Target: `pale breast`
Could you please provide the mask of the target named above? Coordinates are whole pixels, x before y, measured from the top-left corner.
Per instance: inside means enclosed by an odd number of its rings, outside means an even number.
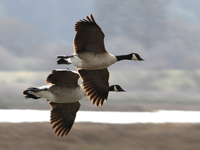
[[[93,53],[85,53],[83,54],[79,54],[79,55],[75,57],[77,58],[72,57],[71,60],[72,64],[79,68],[86,69],[94,70],[99,69],[103,69],[108,67],[116,62],[117,62],[117,60],[115,56],[111,54],[107,53],[96,54],[96,55]]]
[[[51,99],[52,102],[63,103],[69,103],[76,102],[80,100],[84,97],[86,96],[84,91],[82,87],[82,86],[75,88],[70,88],[58,86],[54,85],[56,86],[52,86],[49,90],[55,97],[52,101]]]

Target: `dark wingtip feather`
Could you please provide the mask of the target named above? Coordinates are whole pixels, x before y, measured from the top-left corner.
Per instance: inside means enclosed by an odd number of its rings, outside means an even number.
[[[86,17],[89,22],[93,22],[92,21],[87,15]]]
[[[90,18],[92,19],[92,22],[96,23],[92,14],[90,14]]]
[[[97,97],[96,103],[96,107],[98,107],[102,99],[100,96],[98,99]]]
[[[103,106],[103,104],[106,99],[104,99],[100,102],[100,106]]]

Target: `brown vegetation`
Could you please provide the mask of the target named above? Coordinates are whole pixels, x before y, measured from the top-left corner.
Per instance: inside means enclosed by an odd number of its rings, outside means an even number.
[[[109,150],[151,150],[200,150],[200,124],[129,124],[123,125],[105,124],[83,123],[76,123],[73,127],[68,136],[63,138],[57,137],[53,132],[49,123],[28,123],[18,124],[0,123],[0,144],[1,150],[46,150],[44,149],[53,150],[63,149],[72,150],[102,150],[100,149]]]

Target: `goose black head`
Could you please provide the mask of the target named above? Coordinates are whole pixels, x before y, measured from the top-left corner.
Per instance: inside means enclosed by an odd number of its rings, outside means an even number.
[[[109,91],[122,92],[127,92],[123,89],[121,89],[123,88],[119,85],[113,85],[109,87]]]
[[[135,53],[131,53],[132,58],[130,59],[137,61],[143,61],[145,60],[141,58],[139,54]]]

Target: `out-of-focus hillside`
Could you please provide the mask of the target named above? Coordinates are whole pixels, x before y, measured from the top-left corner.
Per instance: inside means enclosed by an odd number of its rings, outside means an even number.
[[[109,93],[108,102],[104,104],[106,106],[115,103],[120,103],[125,104],[131,103],[135,104],[142,103],[157,103],[170,104],[193,105],[200,104],[200,98],[199,94],[200,84],[199,85],[200,77],[200,70],[189,71],[172,70],[158,71],[137,71],[139,72],[124,71],[121,74],[117,73],[121,70],[115,71],[110,70],[110,85],[114,84],[118,84],[122,86],[126,91],[121,93],[115,93],[111,92]],[[35,100],[31,99],[25,99],[22,94],[23,90],[31,86],[40,86],[45,85],[45,80],[47,76],[50,72],[0,72],[0,81],[1,85],[0,90],[0,108],[25,108],[46,109],[50,108],[44,99]],[[87,97],[83,101],[84,108],[93,109],[93,107]],[[81,83],[81,79],[79,82]]]

